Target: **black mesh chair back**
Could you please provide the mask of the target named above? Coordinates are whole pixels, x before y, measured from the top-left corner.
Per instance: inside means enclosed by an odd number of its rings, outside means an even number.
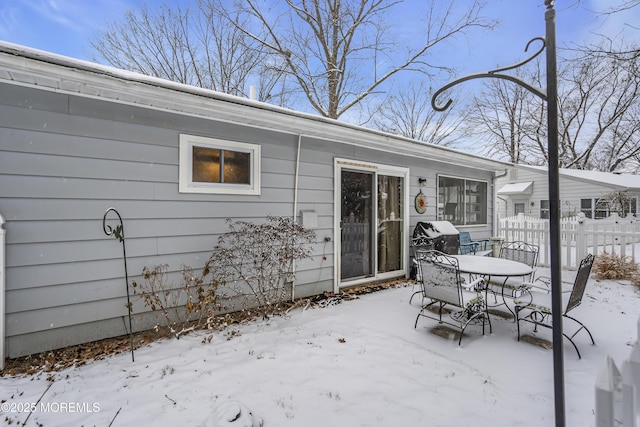
[[[582,300],[591,271],[595,257],[591,254],[589,254],[581,261],[576,278],[565,311],[565,315],[567,313],[581,304]]]

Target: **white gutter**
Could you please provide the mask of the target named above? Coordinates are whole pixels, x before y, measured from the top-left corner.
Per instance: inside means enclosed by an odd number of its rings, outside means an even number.
[[[507,175],[509,171],[508,169],[504,169],[504,171],[500,174],[494,174],[493,183],[493,199],[494,203],[493,222],[493,226],[492,233],[495,237],[498,226],[498,218],[497,199],[499,199],[497,192],[498,190],[496,184],[496,180]],[[500,198],[500,200],[505,200]]]

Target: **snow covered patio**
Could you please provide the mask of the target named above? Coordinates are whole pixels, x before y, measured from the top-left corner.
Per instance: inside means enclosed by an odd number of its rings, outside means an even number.
[[[231,399],[244,403],[265,426],[451,426],[525,426],[554,424],[552,351],[541,346],[516,341],[516,325],[511,320],[493,315],[493,333],[483,337],[477,328],[469,327],[460,348],[453,336],[447,338],[433,332],[438,323],[424,320],[412,328],[419,309],[418,300],[409,306],[412,286],[399,286],[333,305],[295,309],[288,316],[230,326],[224,331],[215,333],[210,343],[203,344],[203,334],[193,334],[177,340],[162,340],[136,350],[134,363],[127,352],[76,368],[30,376],[0,378],[3,421],[17,425],[30,416],[26,425],[175,426],[204,425],[214,406]],[[590,279],[582,305],[574,314],[588,325],[597,343],[593,347],[585,335],[576,339],[583,357],[580,361],[568,341],[564,347],[567,426],[594,425],[594,384],[608,354],[618,363],[627,356],[638,336],[639,290],[634,286]],[[35,411],[29,416],[26,408],[34,403]],[[550,330],[539,333],[550,341]],[[576,273],[565,272],[565,281]]]

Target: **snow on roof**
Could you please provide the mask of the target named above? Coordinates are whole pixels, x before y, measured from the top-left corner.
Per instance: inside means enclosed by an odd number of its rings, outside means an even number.
[[[66,93],[75,93],[176,112],[183,114],[211,117],[211,105],[207,100],[223,101],[224,108],[216,108],[217,120],[238,120],[240,109],[253,108],[256,114],[242,111],[242,124],[298,134],[304,129],[304,136],[326,138],[344,143],[448,163],[486,171],[503,171],[510,163],[481,156],[438,145],[430,144],[339,120],[280,107],[262,102],[140,74],[7,42],[0,41],[0,80],[16,81],[22,84],[47,88]],[[362,132],[372,136],[367,141],[363,141]],[[165,90],[174,91],[176,96],[166,96]],[[336,126],[330,133],[327,129],[327,125]],[[275,121],[272,113],[279,113],[279,119]]]
[[[584,170],[560,168],[559,173],[561,176],[574,178],[587,181],[619,187],[626,189],[635,189],[640,190],[640,175],[634,174],[621,174],[609,172],[605,172],[590,170]],[[547,172],[547,166],[542,166],[518,165],[520,167],[534,169]]]
[[[506,184],[496,192],[501,195],[515,195],[528,194],[532,194],[533,182],[529,180],[529,182],[514,183]]]

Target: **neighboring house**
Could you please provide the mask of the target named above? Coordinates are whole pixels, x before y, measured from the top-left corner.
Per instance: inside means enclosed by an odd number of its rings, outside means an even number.
[[[219,235],[227,231],[226,218],[260,222],[268,215],[292,217],[318,234],[312,259],[298,262],[294,295],[303,297],[374,281],[407,276],[409,268],[409,235],[418,221],[446,219],[478,238],[489,238],[494,228],[495,178],[511,165],[324,118],[5,43],[0,43],[0,213],[6,221],[6,289],[0,289],[0,333],[4,329],[5,356],[14,357],[127,333],[122,245],[103,233],[102,218],[107,209],[114,206],[124,219],[130,280],[139,280],[143,267],[167,263],[175,273],[183,263],[197,270],[205,264]],[[153,327],[140,300],[134,298],[134,331]]]
[[[640,175],[621,174],[593,171],[566,169],[559,169],[559,187],[561,216],[573,216],[580,212],[584,213],[586,217],[595,219],[608,217],[613,208],[607,200],[607,196],[615,192],[624,193],[630,203],[625,208],[626,214],[637,215],[640,196]],[[496,209],[500,217],[508,217],[522,213],[528,216],[544,218],[549,218],[548,175],[547,167],[520,165],[515,165],[508,173],[497,180],[497,204]]]

